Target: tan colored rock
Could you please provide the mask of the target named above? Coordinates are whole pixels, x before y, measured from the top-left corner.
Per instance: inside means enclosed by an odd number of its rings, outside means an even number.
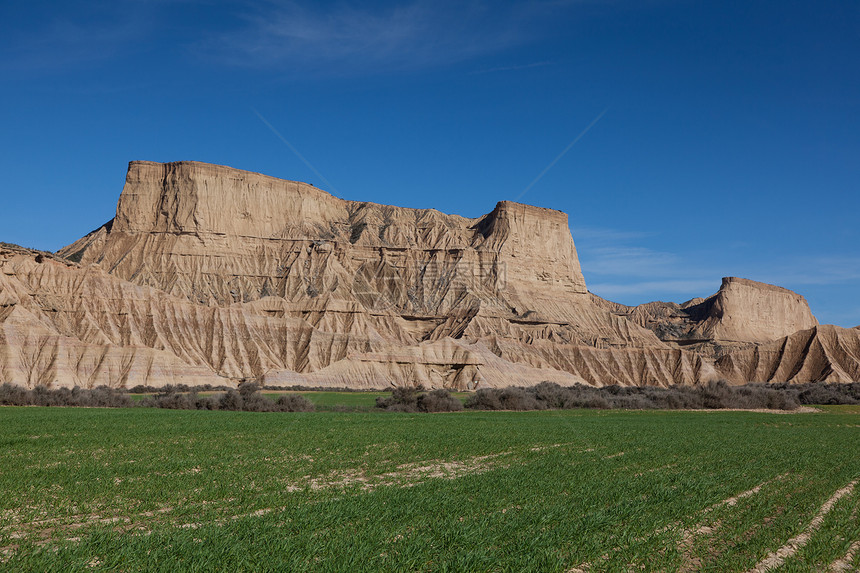
[[[491,370],[494,360],[483,350],[471,353],[485,357],[477,364],[462,361],[456,349],[477,346],[499,348],[484,341],[505,337],[526,346],[544,338],[575,347],[617,348],[619,353],[664,346],[654,335],[591,304],[565,213],[503,201],[489,214],[471,219],[443,213],[340,200],[312,186],[218,166],[189,162],[166,164],[132,161],[114,221],[61,251],[68,259],[97,264],[115,276],[213,308],[228,306],[263,318],[303,320],[312,342],[330,337],[337,343],[330,353],[304,349],[301,336],[292,351],[300,360],[266,361],[261,369],[271,381],[322,371],[348,386],[352,375],[362,386],[383,385],[402,380],[442,385],[531,383],[549,379],[573,382],[592,380],[594,375],[578,376],[572,361],[546,350],[540,359],[526,348],[510,355],[520,357],[526,371],[500,367],[491,379],[480,372]],[[457,340],[456,345],[442,345],[448,355],[429,361],[422,358],[435,341]],[[249,375],[246,370],[234,369],[229,376]],[[635,383],[622,374],[612,380]],[[695,382],[695,377],[684,375],[683,382]]]
[[[539,382],[638,385],[698,384],[724,375],[738,381],[750,367],[741,353],[715,367],[714,354],[696,346],[718,340],[744,345],[778,337],[811,319],[803,299],[786,290],[739,279],[726,279],[717,296],[680,305],[659,302],[630,309],[588,294],[565,213],[502,201],[489,214],[475,218],[342,200],[309,185],[209,164],[132,162],[114,220],[60,251],[61,257],[19,249],[0,249],[0,376],[23,385],[234,384],[247,377],[269,384],[367,388],[414,384],[461,389],[535,384]]]
[[[754,382],[783,383],[829,382],[844,383],[860,381],[860,330],[841,328],[830,324],[802,330],[775,341],[728,353],[717,360],[716,367],[722,376],[734,383]]]
[[[63,256],[85,263],[97,262],[114,275],[198,302],[219,305],[251,301],[271,295],[294,301],[330,294],[339,299],[355,300],[382,310],[391,306],[421,314],[444,312],[463,303],[460,297],[491,299],[503,288],[515,299],[520,295],[532,295],[540,286],[539,301],[552,307],[557,294],[584,294],[586,289],[565,213],[502,201],[492,213],[473,220],[432,210],[418,210],[340,200],[313,186],[224,167],[193,162],[170,163],[132,162],[113,222],[60,251]]]
[[[150,307],[145,295],[127,298],[114,287],[123,283],[100,272],[70,271],[70,267],[51,259],[36,264],[36,256],[18,253],[12,255],[0,253],[0,380],[30,387],[38,385],[92,387],[102,385],[122,387],[151,383],[155,385],[180,384],[199,385],[218,382],[208,368],[183,361],[168,349],[138,343],[137,324],[131,329],[125,311],[130,304]],[[60,284],[54,279],[57,275],[70,280]],[[130,290],[143,290],[127,283]]]
[[[596,304],[619,316],[624,316],[639,325],[653,330],[662,341],[682,346],[692,346],[701,349],[703,343],[727,346],[740,344],[768,342],[819,325],[803,296],[784,288],[737,277],[725,277],[717,294],[706,299],[696,298],[681,304],[666,302],[653,302],[633,307],[628,307],[594,297]]]
[[[745,342],[765,342],[787,336],[797,331],[812,328],[818,325],[818,321],[814,318],[804,297],[787,289],[754,281],[732,277],[723,278],[722,286],[714,298],[706,319],[696,327],[695,331],[700,337],[718,340]]]
[[[513,384],[533,384],[546,380],[567,384],[585,382],[602,384],[595,372],[602,352],[625,367],[605,380],[622,383],[639,381],[653,355],[664,350],[588,349],[570,345],[565,349],[548,342],[531,350],[525,342],[493,336],[475,340],[447,337],[418,341],[409,327],[413,319],[393,315],[375,316],[379,331],[368,320],[368,313],[355,303],[316,300],[316,306],[303,306],[270,296],[247,304],[224,307],[200,305],[108,275],[96,265],[84,266],[53,260],[37,264],[33,253],[20,252],[0,257],[0,370],[5,380],[24,385],[129,387],[134,385],[197,384],[233,385],[243,378],[258,378],[268,384],[377,388],[399,383],[466,389]],[[675,378],[665,374],[643,383],[671,384]],[[514,325],[512,332],[526,340],[535,337]],[[687,382],[696,381],[694,368],[685,373]],[[564,325],[552,325],[559,333]]]

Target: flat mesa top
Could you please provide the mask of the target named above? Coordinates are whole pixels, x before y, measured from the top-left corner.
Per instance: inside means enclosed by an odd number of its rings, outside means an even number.
[[[154,171],[153,176],[161,177],[165,172],[187,170],[189,175],[198,174],[235,179],[242,179],[257,178],[277,182],[301,185],[332,197],[340,199],[331,193],[312,184],[301,181],[285,179],[247,170],[240,169],[224,165],[188,160],[169,162],[157,162],[145,160],[134,160],[129,162],[129,177],[133,172]],[[523,214],[554,219],[563,218],[566,223],[568,218],[567,214],[560,210],[532,205],[503,199],[496,204],[495,210],[517,210]],[[372,205],[389,206],[371,202],[346,200],[351,203]],[[420,211],[439,211],[433,208],[428,209],[413,209]],[[462,217],[468,219],[477,219],[481,217]]]

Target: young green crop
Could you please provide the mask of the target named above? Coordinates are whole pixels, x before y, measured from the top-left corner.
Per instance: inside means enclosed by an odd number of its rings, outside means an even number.
[[[748,571],[789,540],[804,533],[829,497],[860,476],[860,426],[856,415],[835,410],[820,414],[630,411],[467,412],[447,414],[400,414],[373,412],[258,413],[143,409],[1,408],[0,417],[0,567],[16,571],[114,570],[467,571],[563,571],[578,567],[592,571],[623,571],[635,565],[650,570],[716,568],[722,571]],[[802,546],[782,565],[787,570],[824,570],[847,554],[859,537],[857,513],[860,499],[857,489],[839,499]]]

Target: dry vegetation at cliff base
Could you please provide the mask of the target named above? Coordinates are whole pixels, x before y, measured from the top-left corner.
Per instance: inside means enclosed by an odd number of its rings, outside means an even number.
[[[466,571],[620,571],[641,567],[647,570],[799,571],[856,570],[860,563],[860,450],[860,425],[855,406],[832,406],[819,414],[586,410],[444,413],[440,414],[299,412],[286,414],[194,410],[3,407],[0,429],[0,569],[19,571],[115,570]]]
[[[248,382],[240,384],[238,389],[205,387],[201,389],[181,385],[156,388],[138,386],[126,391],[103,386],[90,389],[39,386],[29,389],[7,383],[0,385],[0,406],[148,407],[193,410],[221,410],[255,412],[312,412],[319,406],[325,410],[346,411],[371,410],[371,402],[378,409],[394,412],[456,412],[464,409],[481,410],[511,410],[515,411],[569,409],[728,409],[793,410],[808,404],[860,404],[860,383],[838,384],[752,384],[732,386],[721,380],[698,386],[647,387],[593,386],[578,385],[567,387],[548,382],[526,387],[488,388],[472,393],[452,393],[445,389],[425,390],[421,385],[366,392],[268,388],[265,393],[259,385]]]

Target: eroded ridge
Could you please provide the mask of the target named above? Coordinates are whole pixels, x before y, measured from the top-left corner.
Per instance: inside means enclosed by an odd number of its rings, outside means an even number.
[[[566,213],[502,200],[487,214],[470,218],[441,212],[343,200],[307,184],[200,162],[131,162],[114,219],[53,255],[0,244],[0,369],[6,381],[25,386],[229,385],[250,377],[271,386],[378,388],[391,384],[467,389],[542,383],[641,386],[696,385],[723,378],[731,382],[848,381],[860,377],[860,331],[818,325],[804,298],[783,288],[727,276],[717,294],[694,303],[648,303],[635,308],[606,301],[588,292]]]

